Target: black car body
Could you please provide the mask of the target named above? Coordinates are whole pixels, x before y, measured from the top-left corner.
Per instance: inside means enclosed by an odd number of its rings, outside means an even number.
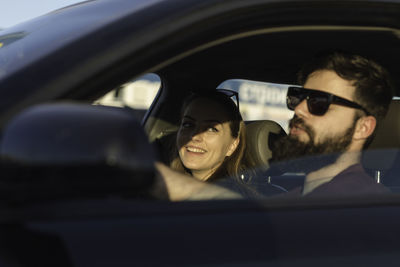
[[[142,194],[151,186],[157,152],[151,143],[177,125],[182,100],[192,90],[213,90],[223,81],[235,78],[291,84],[296,83],[296,73],[301,64],[320,50],[339,49],[355,52],[373,58],[389,70],[396,85],[400,84],[400,36],[400,1],[377,1],[169,0],[94,0],[64,8],[0,32],[0,41],[5,44],[0,49],[0,117],[2,165],[2,185],[0,263],[6,266],[156,266],[160,265],[183,266],[373,266],[378,265],[397,266],[400,259],[398,240],[400,233],[400,199],[396,194],[374,197],[309,199],[219,200],[173,203],[157,201]],[[114,113],[94,108],[90,104],[99,97],[129,80],[147,73],[157,73],[163,85],[140,125],[136,120],[127,131],[112,126],[112,122],[126,119],[126,111]],[[399,114],[393,113],[393,134],[379,148],[390,148],[393,154],[383,151],[380,157],[383,162],[395,162],[388,167],[391,171],[399,161]],[[56,147],[51,133],[63,126],[70,143]],[[115,155],[111,158],[108,141],[123,138]],[[64,114],[74,111],[74,123]],[[125,131],[132,134],[134,142],[130,143]],[[393,176],[400,179],[398,169]],[[130,145],[134,150],[123,150]],[[400,97],[399,86],[395,96]],[[90,125],[82,129],[81,124]]]

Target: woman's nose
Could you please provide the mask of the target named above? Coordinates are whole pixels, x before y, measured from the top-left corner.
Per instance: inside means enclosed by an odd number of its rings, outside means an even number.
[[[203,136],[204,132],[203,133],[200,129],[196,129],[192,132],[191,137],[191,139],[194,141],[201,141],[203,140]]]

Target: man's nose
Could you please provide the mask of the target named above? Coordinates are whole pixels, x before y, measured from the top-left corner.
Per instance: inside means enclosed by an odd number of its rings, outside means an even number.
[[[296,106],[294,111],[297,116],[300,117],[304,118],[309,116],[310,115],[307,104],[307,100],[305,99],[304,99]]]

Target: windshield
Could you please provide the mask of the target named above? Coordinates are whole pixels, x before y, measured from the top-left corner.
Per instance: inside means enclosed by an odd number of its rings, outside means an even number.
[[[86,1],[57,10],[31,20],[0,31],[0,80],[9,76],[14,72],[29,65],[34,62],[80,39],[113,22],[126,16],[133,11],[137,12],[159,1],[159,0],[151,1],[137,1],[129,3],[121,1],[111,6],[99,1]],[[90,12],[94,8],[96,9],[96,13]],[[60,21],[61,23],[54,24],[53,21]]]

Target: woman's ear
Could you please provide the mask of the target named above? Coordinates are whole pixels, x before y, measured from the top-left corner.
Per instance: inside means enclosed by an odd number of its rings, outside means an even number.
[[[365,116],[358,119],[355,132],[353,136],[353,138],[357,140],[366,139],[373,134],[374,131],[376,127],[377,122],[375,117],[371,116]]]
[[[230,145],[227,151],[226,156],[231,156],[234,152],[238,146],[240,141],[239,136],[237,139],[236,137]]]

